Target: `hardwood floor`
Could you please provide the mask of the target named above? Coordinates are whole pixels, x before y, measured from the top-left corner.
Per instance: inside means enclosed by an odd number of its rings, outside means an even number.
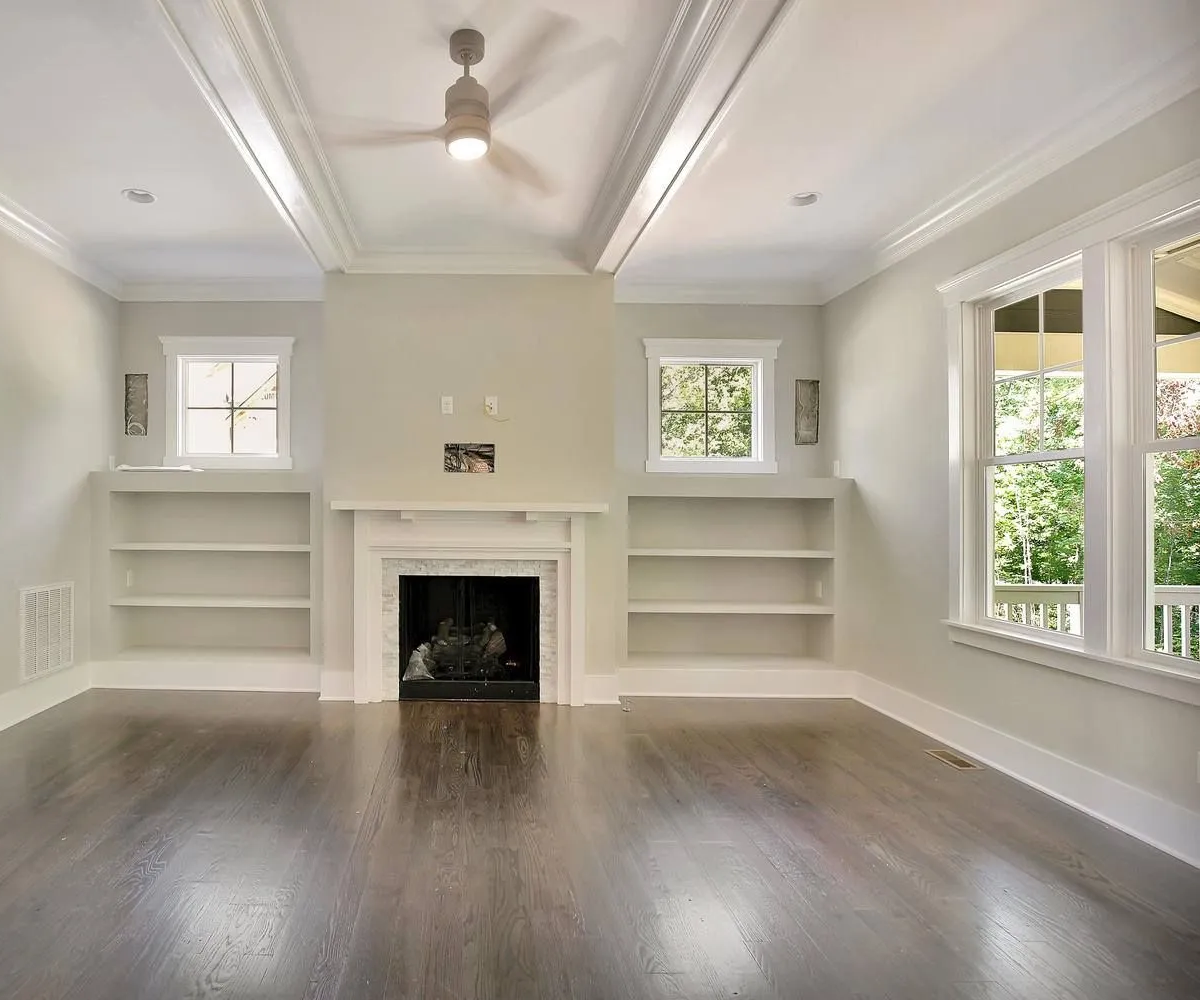
[[[7,1000],[168,1000],[185,997],[470,1000],[477,998],[770,998],[960,1000],[1196,1000],[1200,995],[1200,873],[992,771],[957,772],[921,753],[931,742],[861,706],[846,702],[633,701],[631,710],[488,704],[321,705],[308,696],[178,694],[93,691],[0,735],[0,988]]]

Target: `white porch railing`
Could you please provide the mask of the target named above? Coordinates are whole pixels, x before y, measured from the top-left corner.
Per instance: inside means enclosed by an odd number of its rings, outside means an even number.
[[[993,591],[996,617],[1002,620],[1054,630],[1064,633],[1082,635],[1082,585],[1027,584],[1020,585],[994,584]]]
[[[1154,648],[1161,652],[1200,660],[1200,587],[1163,586],[1155,588]]]
[[[993,591],[996,617],[1002,620],[1044,628],[1070,634],[1082,634],[1083,585],[1032,584],[1026,585],[994,584]],[[1200,660],[1200,587],[1168,587],[1155,587],[1155,610],[1152,648],[1160,652]]]

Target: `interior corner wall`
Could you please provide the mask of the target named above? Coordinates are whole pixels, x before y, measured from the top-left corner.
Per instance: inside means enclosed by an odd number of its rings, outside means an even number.
[[[943,305],[935,284],[1200,157],[1200,91],[1170,107],[824,307],[825,346],[832,432],[831,456],[857,484],[844,604],[862,618],[839,649],[840,664],[1189,809],[1200,810],[1200,788],[1195,775],[1200,745],[1200,708],[949,643],[945,626],[949,589],[948,349]]]
[[[19,587],[73,581],[75,585],[75,662],[86,663],[90,652],[90,509],[87,486],[88,472],[107,467],[121,400],[116,374],[117,302],[0,231],[0,470],[0,660],[0,694],[19,684]]]
[[[329,500],[373,500],[592,501],[613,504],[613,287],[607,276],[335,275],[327,280],[325,310],[325,498]],[[586,570],[590,601],[586,664],[589,674],[615,671],[614,592],[621,539],[612,515],[588,517]],[[325,670],[352,670],[352,514],[325,511]],[[495,443],[495,474],[456,474],[443,471],[443,444],[457,442]],[[484,414],[484,396],[499,396],[499,420]],[[442,395],[454,396],[454,415],[439,412]]]
[[[761,339],[781,340],[775,367],[776,453],[779,472],[773,479],[777,488],[786,490],[786,483],[808,477],[823,477],[831,474],[824,440],[813,446],[796,446],[794,438],[794,386],[797,379],[821,379],[823,368],[823,339],[821,333],[821,308],[812,306],[685,304],[619,304],[616,308],[616,465],[622,484],[635,491],[638,485],[656,477],[646,472],[647,450],[647,364],[643,342],[644,338]],[[751,492],[762,487],[761,476],[747,476],[739,480]]]
[[[148,374],[148,424],[146,437],[120,437],[116,453],[119,462],[134,465],[161,465],[168,450],[165,435],[165,358],[159,337],[288,336],[295,338],[292,361],[292,454],[295,471],[318,473],[322,456],[322,303],[257,301],[253,302],[165,302],[121,303],[119,314],[121,372]]]

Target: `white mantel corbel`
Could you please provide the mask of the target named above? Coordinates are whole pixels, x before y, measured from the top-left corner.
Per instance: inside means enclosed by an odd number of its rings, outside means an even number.
[[[360,704],[384,700],[382,560],[391,558],[432,560],[551,561],[557,562],[557,648],[554,701],[574,706],[584,704],[585,645],[586,628],[585,517],[607,512],[607,504],[570,502],[536,503],[469,501],[332,501],[331,509],[354,513],[354,701]]]

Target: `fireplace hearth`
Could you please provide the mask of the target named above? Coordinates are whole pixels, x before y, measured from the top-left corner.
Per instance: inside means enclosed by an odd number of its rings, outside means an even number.
[[[400,666],[399,698],[406,699],[497,700],[539,700],[539,579],[535,576],[509,576],[401,575],[399,608]]]

